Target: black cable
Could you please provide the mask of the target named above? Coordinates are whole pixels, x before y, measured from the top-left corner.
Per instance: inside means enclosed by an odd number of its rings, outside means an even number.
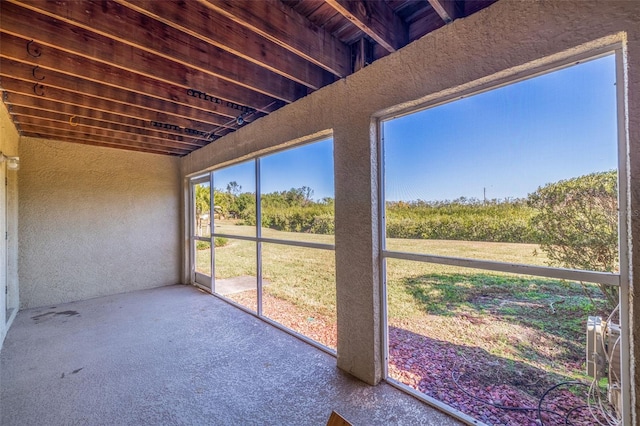
[[[542,411],[554,414],[560,416],[560,414],[554,411],[548,410],[543,410],[539,407],[510,407],[498,404],[493,403],[480,398],[470,393],[463,388],[461,386],[458,382],[459,378],[457,379],[455,378],[455,374],[452,370],[452,379],[454,383],[458,388],[460,390],[469,397],[487,405],[495,407],[503,410],[518,411]]]
[[[588,404],[571,408],[565,415],[563,415],[555,411],[542,408],[543,401],[550,392],[562,386],[578,385],[588,387],[591,385],[577,381],[567,381],[559,383],[547,389],[539,399],[537,408],[535,407],[511,407],[493,403],[476,396],[467,391],[460,385],[459,380],[463,375],[462,373],[457,379],[455,376],[455,372],[453,370],[451,373],[452,380],[459,390],[469,397],[474,399],[482,403],[499,409],[511,411],[533,411],[537,412],[537,417],[541,426],[545,425],[542,417],[542,413],[548,413],[560,417],[564,417],[566,426],[573,426],[573,423],[569,419],[571,414],[580,409],[589,408]]]
[[[568,411],[565,417],[565,426],[574,426],[573,423],[570,422],[569,418],[572,412],[573,413],[575,411],[586,408],[588,409],[591,408],[587,405],[582,405],[584,406],[579,406],[575,407]]]
[[[545,391],[539,400],[537,409],[538,419],[540,422],[540,426],[544,426],[544,422],[542,419],[542,411],[549,412],[549,410],[543,410],[542,405],[544,398],[552,391],[557,388],[561,386],[570,385],[580,385],[584,386],[589,387],[590,385],[577,381],[568,381],[566,382],[562,382],[551,387]],[[568,418],[569,417],[565,416],[565,425]],[[559,414],[554,412],[557,416]],[[573,409],[569,411],[570,413]]]

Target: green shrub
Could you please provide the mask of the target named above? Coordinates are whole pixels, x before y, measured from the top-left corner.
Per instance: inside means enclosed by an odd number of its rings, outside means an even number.
[[[197,240],[196,243],[196,250],[207,250],[211,248],[211,243],[207,241],[203,241]],[[223,237],[215,237],[213,241],[215,247],[222,247],[228,244],[228,239]]]
[[[226,246],[228,243],[228,239],[223,237],[215,237],[214,240],[214,245],[216,248]]]
[[[210,249],[210,242],[197,240],[196,243],[196,248],[197,250],[201,250]]]
[[[541,248],[547,255],[552,265],[571,268],[607,272],[615,272],[618,268],[618,220],[617,175],[616,170],[586,175],[545,185],[529,196],[528,204],[535,209],[536,213],[531,219],[531,225],[537,235]],[[617,287],[601,285],[600,288],[613,306],[618,303],[618,292]]]
[[[522,200],[504,201],[493,200],[486,202],[475,200],[460,199],[452,202],[391,202],[387,204],[387,237],[394,238],[427,239],[438,239],[495,242],[530,243],[536,243],[536,235],[528,224],[533,211]]]
[[[282,231],[311,233],[322,234],[333,234],[335,228],[334,221],[333,206],[311,203],[306,206],[280,207],[267,207],[262,210],[262,226],[268,228]],[[251,224],[255,222],[255,218],[247,218],[244,224]]]

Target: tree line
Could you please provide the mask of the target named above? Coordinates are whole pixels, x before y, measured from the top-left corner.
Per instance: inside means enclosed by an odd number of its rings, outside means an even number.
[[[543,185],[523,199],[485,200],[461,198],[450,201],[405,201],[386,202],[386,230],[388,238],[438,239],[539,244],[552,263],[563,267],[613,272],[618,268],[618,226],[617,171],[606,171]],[[334,234],[334,198],[313,199],[314,191],[309,186],[262,194],[262,226],[283,231]],[[221,217],[239,220],[239,224],[256,225],[255,193],[244,192],[238,182],[231,182],[224,188],[214,188],[215,213]],[[196,211],[207,211],[209,204],[209,188],[196,189]]]

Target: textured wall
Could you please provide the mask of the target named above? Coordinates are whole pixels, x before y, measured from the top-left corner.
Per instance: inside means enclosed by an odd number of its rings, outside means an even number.
[[[171,157],[125,151],[23,137],[20,142],[21,164],[19,188],[20,192],[19,254],[20,308],[40,306],[171,284],[180,283],[180,185],[178,160]]]
[[[280,110],[185,157],[182,163],[182,172],[186,175],[268,151],[284,144],[297,143],[314,134],[333,131],[335,155],[336,215],[336,261],[338,328],[338,366],[367,382],[374,383],[381,378],[383,362],[381,315],[382,303],[379,290],[377,199],[376,116],[405,108],[422,104],[516,78],[522,73],[528,73],[616,43],[626,45],[628,58],[628,124],[631,152],[631,211],[640,211],[640,1],[515,1],[503,0],[474,15],[446,26],[354,74]],[[632,311],[632,377],[640,384],[640,369],[637,362],[640,346],[640,287],[640,266],[633,270],[630,304]],[[640,215],[629,218],[632,235],[632,264],[640,265]],[[640,396],[633,394],[633,404],[640,412]]]
[[[7,298],[7,306],[10,308],[17,308],[19,295],[18,290],[18,265],[17,261],[18,243],[18,209],[17,202],[18,180],[19,172],[11,171],[7,171],[6,175],[7,179],[7,186],[0,185],[0,191],[4,192],[2,199],[6,199],[7,240],[5,249],[7,254],[7,263],[6,276],[8,289]],[[9,156],[14,156],[18,155],[18,146],[19,136],[15,128],[11,122],[8,112],[3,104],[0,104],[0,151]],[[12,318],[5,318],[5,312],[0,312],[0,349],[6,333],[6,328],[7,322]],[[0,266],[0,274],[4,272]],[[0,207],[0,211],[4,210]]]

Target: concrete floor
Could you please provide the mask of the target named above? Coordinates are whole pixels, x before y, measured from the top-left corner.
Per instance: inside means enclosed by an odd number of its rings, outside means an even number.
[[[339,371],[335,366],[335,358],[213,297],[188,286],[171,286],[19,312],[4,344],[0,358],[0,424],[6,425],[325,425],[332,410],[336,410],[355,425],[458,425],[456,421],[386,384],[371,387]]]

